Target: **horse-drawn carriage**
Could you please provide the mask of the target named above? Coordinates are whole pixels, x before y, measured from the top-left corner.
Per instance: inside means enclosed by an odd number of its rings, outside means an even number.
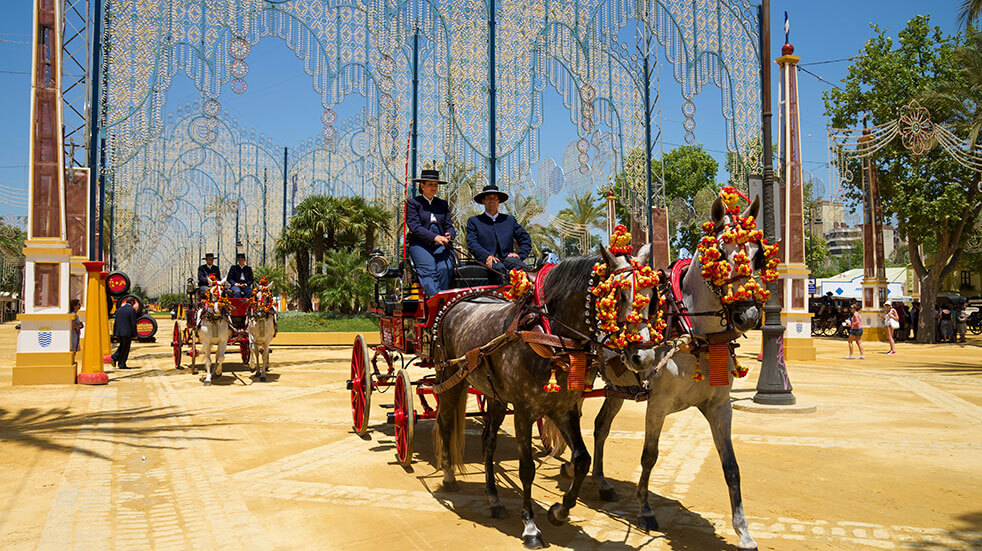
[[[209,343],[202,343],[200,327],[203,319],[211,317],[220,325],[210,331],[210,337],[223,333],[228,334],[219,345],[217,361],[220,367],[227,346],[238,346],[243,365],[249,366],[253,354],[257,354],[257,363],[264,363],[264,369],[256,368],[262,380],[266,380],[265,372],[268,367],[269,341],[273,337],[264,335],[258,347],[255,338],[250,332],[250,318],[258,318],[264,321],[270,314],[275,325],[275,315],[268,289],[260,287],[259,296],[263,300],[257,301],[256,297],[248,298],[226,297],[220,285],[216,285],[216,300],[221,301],[221,306],[213,305],[207,296],[201,297],[193,279],[189,278],[186,285],[187,301],[183,306],[185,326],[182,328],[179,320],[175,320],[172,341],[172,345],[175,367],[182,369],[182,352],[187,354],[191,360],[190,365],[192,374],[197,374],[197,357],[203,353],[206,357],[205,367],[208,372],[206,383],[210,383],[210,350],[198,350],[202,346],[210,347]]]
[[[456,490],[455,470],[462,462],[465,417],[482,417],[486,494],[494,519],[508,516],[498,497],[493,460],[498,430],[507,414],[514,415],[522,493],[523,542],[530,549],[545,545],[533,519],[531,493],[535,467],[531,452],[531,426],[545,417],[556,445],[573,450],[566,472],[574,479],[561,502],[550,506],[547,518],[557,526],[567,520],[592,461],[580,432],[580,400],[589,397],[605,397],[594,430],[593,476],[605,501],[618,498],[603,474],[603,447],[613,419],[625,400],[646,401],[645,449],[637,494],[642,529],[658,529],[646,487],[656,459],[658,436],[667,415],[696,405],[708,420],[723,464],[740,549],[756,549],[743,513],[736,462],[730,438],[730,384],[747,373],[736,360],[734,340],[760,324],[761,306],[771,294],[752,275],[759,270],[763,284],[776,280],[777,247],[768,245],[754,225],[758,201],[742,212],[737,208],[738,192],[727,187],[714,204],[695,258],[655,272],[650,266],[650,250],[646,247],[634,257],[626,229],[619,225],[609,247],[596,256],[572,258],[530,274],[512,269],[508,286],[488,286],[483,266],[459,266],[453,289],[422,297],[408,256],[393,268],[381,255],[373,255],[366,267],[377,282],[371,311],[380,318],[380,345],[370,347],[360,334],[353,343],[349,385],[354,431],[367,433],[372,392],[394,387],[395,395],[387,421],[395,425],[397,456],[402,465],[411,464],[416,421],[436,418],[433,434],[437,466],[443,471],[443,490]],[[413,380],[406,369],[407,363],[432,370]],[[470,395],[477,397],[478,412],[466,411]],[[423,410],[414,409],[414,394]]]

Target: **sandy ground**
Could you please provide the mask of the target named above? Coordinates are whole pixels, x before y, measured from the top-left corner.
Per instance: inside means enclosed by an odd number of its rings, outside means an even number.
[[[4,476],[0,478],[0,549],[52,549],[520,549],[519,486],[512,426],[507,419],[499,443],[499,485],[511,519],[488,518],[480,460],[479,421],[468,420],[467,469],[458,494],[443,493],[434,467],[428,420],[417,425],[415,464],[407,470],[395,463],[393,431],[384,421],[391,394],[373,396],[371,431],[365,440],[352,433],[346,380],[351,349],[276,348],[270,382],[253,384],[234,353],[218,383],[206,388],[186,370],[176,370],[167,344],[134,346],[130,371],[111,371],[109,386],[10,387],[16,329],[0,325],[0,446]],[[844,360],[846,345],[840,340],[817,339],[818,361],[789,366],[798,401],[818,405],[817,413],[801,415],[734,412],[733,432],[750,529],[762,549],[801,550],[899,549],[982,549],[982,337],[963,345],[898,345],[899,355],[885,356],[886,344],[868,343],[867,360]],[[634,497],[643,434],[643,404],[628,404],[616,420],[607,448],[606,469],[622,499],[612,504],[599,501],[596,484],[588,479],[568,525],[551,527],[541,509],[536,520],[551,548],[735,550],[725,483],[706,423],[694,408],[672,416],[666,425],[650,489],[663,532],[644,534],[632,525],[638,509]],[[540,458],[533,497],[547,508],[565,487],[556,459]],[[733,401],[750,400],[755,384],[759,335],[751,335],[740,348],[752,373],[733,388]],[[584,409],[588,428],[602,401],[590,399]],[[158,335],[170,335],[171,321],[162,321]]]

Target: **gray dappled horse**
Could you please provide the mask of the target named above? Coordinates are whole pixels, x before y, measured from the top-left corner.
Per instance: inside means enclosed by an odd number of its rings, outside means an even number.
[[[489,356],[467,375],[465,380],[441,392],[434,438],[436,462],[443,471],[443,489],[450,492],[458,489],[453,470],[462,465],[464,425],[468,383],[486,396],[487,412],[482,436],[487,496],[493,518],[505,518],[507,514],[498,497],[493,462],[498,430],[505,416],[507,404],[512,404],[520,464],[519,471],[523,492],[521,516],[524,524],[523,543],[528,548],[544,547],[542,536],[533,519],[531,492],[535,471],[532,454],[532,424],[543,416],[554,423],[572,449],[573,481],[562,502],[552,505],[548,512],[549,521],[558,526],[567,519],[589,467],[590,457],[580,432],[578,404],[583,392],[567,390],[567,376],[560,372],[557,379],[563,390],[548,393],[543,388],[550,378],[550,360],[542,358],[520,339],[509,342]],[[457,370],[442,362],[460,357],[506,333],[515,315],[520,314],[515,303],[488,298],[461,301],[444,312],[436,339],[437,381],[445,381]],[[593,266],[602,258],[592,256],[568,259],[549,271],[542,282],[545,306],[550,316],[553,334],[582,341],[582,337],[590,333],[583,313]],[[632,345],[621,354],[622,360],[629,369],[641,370],[653,362],[653,350],[642,345]],[[606,249],[602,249],[603,259],[612,270],[624,270],[629,277],[633,270],[626,256],[613,257]],[[618,297],[618,319],[622,325],[633,300],[630,288],[620,290]],[[638,332],[647,343],[651,339],[646,328]],[[650,298],[653,288],[637,290]],[[642,253],[638,259],[643,266],[649,261]]]
[[[650,393],[647,401],[644,446],[641,461],[642,472],[635,492],[640,508],[639,525],[646,530],[658,530],[658,525],[649,502],[648,486],[650,474],[658,455],[658,441],[666,416],[695,405],[707,419],[721,462],[730,497],[733,527],[739,538],[739,549],[756,549],[757,545],[749,532],[742,504],[739,469],[731,441],[731,419],[730,386],[709,386],[708,354],[695,355],[678,351],[663,366],[647,378]],[[611,502],[618,499],[613,487],[605,478],[603,472],[603,448],[614,418],[623,405],[623,398],[607,397],[595,420],[593,478],[600,484],[600,498]],[[716,293],[702,277],[700,257],[696,255],[682,281],[682,302],[689,312],[724,311],[723,305]],[[733,303],[725,309],[736,336],[756,327],[761,319],[761,304],[754,302]],[[719,316],[692,316],[694,342],[725,329]],[[718,198],[711,207],[717,234],[731,221]],[[625,371],[619,378],[607,369],[606,376],[613,385],[637,384],[637,377]],[[737,246],[721,244],[723,255],[732,265]],[[757,215],[760,205],[756,199],[742,214],[743,218]],[[759,245],[751,242],[746,244],[748,257],[757,258]],[[692,379],[698,361],[706,378],[700,382]],[[666,352],[661,350],[656,361],[660,362]],[[728,371],[734,369],[731,357]]]

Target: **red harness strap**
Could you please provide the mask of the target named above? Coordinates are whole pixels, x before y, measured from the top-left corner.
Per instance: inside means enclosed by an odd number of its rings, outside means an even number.
[[[534,287],[534,304],[540,308],[544,306],[544,295],[543,293],[544,283],[546,276],[557,264],[546,264],[537,272]],[[541,319],[544,331],[547,333],[551,334],[551,330],[549,321],[544,315]]]
[[[686,309],[682,301],[682,280],[692,262],[692,258],[678,259],[673,265],[672,263],[669,279],[671,292],[682,315],[678,317],[682,330],[684,334],[691,334],[692,330],[692,324],[690,318],[685,314]]]

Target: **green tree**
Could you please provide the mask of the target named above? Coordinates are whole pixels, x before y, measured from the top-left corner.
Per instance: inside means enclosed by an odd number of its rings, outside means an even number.
[[[159,307],[163,310],[169,310],[176,305],[185,302],[187,299],[187,295],[180,293],[165,293],[160,295],[159,299]]]
[[[962,4],[959,8],[958,18],[958,22],[965,25],[967,27],[971,27],[982,15],[982,0],[962,0]]]
[[[875,125],[884,124],[897,119],[901,109],[912,99],[919,98],[931,109],[932,121],[954,128],[975,143],[982,114],[982,78],[979,34],[971,32],[965,46],[959,48],[958,37],[945,36],[938,27],[930,28],[928,16],[917,16],[899,33],[897,46],[879,27],[873,26],[877,34],[865,44],[851,67],[842,87],[824,93],[825,105],[833,127],[856,127],[865,116]],[[898,230],[906,239],[911,263],[920,282],[922,304],[934,304],[941,282],[957,265],[982,206],[979,190],[979,173],[963,167],[939,146],[919,156],[905,148],[900,139],[896,139],[872,157],[878,171],[884,217],[898,220]],[[918,342],[934,342],[935,325],[929,316],[922,316],[917,334]],[[861,190],[856,186],[846,191],[857,201]],[[921,245],[930,254],[929,261],[920,255]]]
[[[390,214],[378,205],[370,203],[363,197],[357,196],[343,198],[341,202],[344,221],[348,231],[356,236],[356,243],[361,242],[361,251],[362,255],[365,259],[376,246],[379,235],[389,235],[389,228]]]
[[[275,294],[284,293],[291,295],[296,295],[296,289],[290,286],[286,270],[281,265],[266,265],[256,267],[254,271],[254,278],[257,283],[262,277],[266,277],[270,284],[271,289]]]
[[[295,264],[297,281],[296,288],[296,295],[301,311],[310,312],[312,308],[310,282],[310,242],[309,233],[305,230],[299,228],[291,221],[276,240],[274,252],[278,258],[283,259],[289,256],[293,256]]]
[[[594,242],[590,231],[594,229],[604,229],[606,220],[606,209],[603,203],[590,193],[586,193],[579,195],[574,195],[566,198],[567,206],[560,210],[556,218],[566,226],[575,227],[582,232],[579,236],[579,254],[587,254]]]
[[[663,156],[666,203],[670,205],[674,203],[684,205],[689,212],[697,212],[694,199],[701,190],[709,188],[715,195],[721,187],[715,182],[719,164],[699,145],[678,146]],[[701,236],[701,224],[705,221],[693,215],[687,219],[670,220],[670,237],[672,241],[673,256],[677,256],[680,249],[684,248],[692,254]],[[661,169],[662,161],[654,160],[653,169],[657,175]]]
[[[309,248],[314,257],[315,266],[319,266],[324,259],[325,250],[335,248],[338,228],[341,223],[343,208],[340,200],[334,197],[319,195],[306,197],[298,206],[296,213],[290,220],[290,225],[297,232],[306,236],[310,244]]]
[[[337,309],[343,314],[350,314],[362,311],[366,308],[372,296],[374,281],[364,268],[364,259],[357,251],[333,250],[326,254],[322,273],[312,275],[310,282],[312,287],[320,296],[322,307],[326,309]]]

